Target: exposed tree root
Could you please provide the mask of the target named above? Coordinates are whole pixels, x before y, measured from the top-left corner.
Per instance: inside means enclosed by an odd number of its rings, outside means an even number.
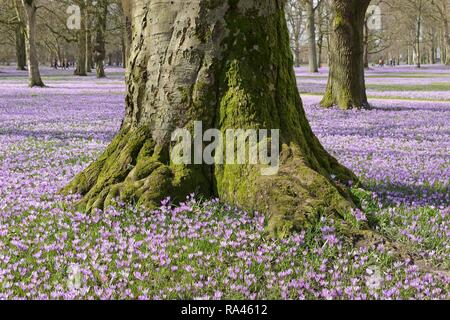
[[[171,165],[168,160],[168,153],[156,147],[147,130],[142,128],[127,130],[121,130],[106,150],[97,161],[93,162],[86,170],[81,173],[67,186],[61,191],[65,193],[77,193],[84,196],[77,205],[85,210],[90,211],[96,208],[103,209],[111,204],[113,200],[118,200],[150,208],[156,207],[163,198],[170,195],[177,200],[183,200],[188,193],[197,191],[206,194],[211,190],[208,182],[202,172],[196,172],[195,168]]]

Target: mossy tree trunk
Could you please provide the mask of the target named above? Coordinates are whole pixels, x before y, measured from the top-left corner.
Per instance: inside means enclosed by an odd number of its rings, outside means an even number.
[[[29,87],[33,87],[37,86],[40,87],[44,87],[44,84],[41,78],[39,68],[38,56],[36,46],[36,24],[37,8],[35,0],[21,0],[24,8],[26,25],[26,54],[28,62]]]
[[[330,68],[328,82],[325,94],[321,104],[325,107],[331,107],[335,105],[343,109],[362,108],[368,107],[365,84],[364,73],[364,40],[363,42],[365,15],[371,0],[332,0],[332,21],[329,52],[330,56]]]
[[[25,31],[23,26],[21,23],[17,23],[16,27],[15,28],[15,44],[16,54],[17,66],[17,70],[26,70],[26,46]]]
[[[222,200],[248,210],[257,210],[268,213],[270,231],[275,235],[282,236],[294,229],[301,229],[317,221],[321,215],[333,215],[345,225],[354,220],[348,215],[353,204],[348,194],[346,183],[356,179],[353,173],[338,163],[336,159],[326,152],[311,130],[305,115],[297,88],[289,39],[284,13],[284,1],[270,0],[213,1],[209,0],[182,1],[131,0],[131,18],[133,30],[133,42],[127,76],[126,114],[120,131],[103,155],[70,183],[64,191],[84,195],[79,205],[87,210],[108,206],[114,198],[152,208],[158,205],[160,200],[169,195],[176,201],[184,199],[187,194],[194,192],[208,196],[219,196]],[[224,133],[227,129],[280,129],[280,166],[278,175],[264,176],[260,174],[261,165],[246,164],[242,165],[183,165],[171,163],[169,155],[172,132],[177,128],[193,128],[194,121],[202,121],[204,130],[216,127]]]

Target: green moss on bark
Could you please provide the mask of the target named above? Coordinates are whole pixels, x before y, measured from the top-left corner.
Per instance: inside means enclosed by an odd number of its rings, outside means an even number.
[[[140,121],[145,112],[138,107],[144,108],[153,103],[149,98],[146,76],[140,77],[147,58],[131,70],[128,82],[129,94],[125,126],[100,158],[74,180],[64,191],[81,193],[83,198],[80,204],[89,210],[109,205],[114,198],[152,208],[163,198],[170,195],[175,201],[184,199],[186,195],[193,192],[208,196],[218,196],[224,201],[248,210],[256,210],[267,213],[269,220],[268,228],[273,235],[283,237],[293,230],[302,229],[318,221],[322,215],[332,215],[338,217],[344,225],[351,225],[349,214],[353,204],[345,185],[348,180],[356,180],[355,176],[327,153],[313,133],[307,121],[297,87],[284,12],[283,3],[278,1],[256,2],[228,1],[223,21],[217,22],[209,10],[220,10],[223,2],[203,0],[203,8],[214,8],[201,11],[208,17],[195,24],[194,32],[198,39],[198,48],[193,48],[190,57],[199,64],[196,82],[184,89],[174,89],[179,96],[178,121],[170,124],[175,127],[181,124],[191,130],[195,120],[203,120],[204,130],[212,127],[219,128],[223,134],[229,129],[279,129],[281,146],[279,174],[271,176],[261,176],[261,165],[176,165],[169,161],[169,144],[159,136],[158,144],[150,128],[154,119]],[[222,27],[226,29],[220,47],[215,42]],[[220,50],[213,54],[207,50]],[[174,103],[168,94],[168,102]]]

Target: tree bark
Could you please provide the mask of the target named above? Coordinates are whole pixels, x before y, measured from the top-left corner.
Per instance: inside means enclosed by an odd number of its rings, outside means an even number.
[[[122,52],[123,60],[123,66],[125,69],[128,65],[132,42],[132,34],[131,11],[131,0],[122,0],[121,5],[123,12],[123,29],[122,40],[123,54]]]
[[[369,69],[369,34],[370,32],[368,26],[368,21],[365,17],[364,28],[364,58],[363,56],[364,62],[364,67],[365,69]]]
[[[34,87],[36,86],[43,87],[45,86],[41,78],[39,69],[39,65],[36,47],[36,13],[37,9],[36,4],[34,0],[22,0],[26,18],[26,54],[28,61],[29,87]]]
[[[420,46],[421,28],[421,17],[419,16],[417,21],[416,30],[415,44],[416,60],[416,66],[417,68],[421,68],[421,50]]]
[[[26,70],[26,46],[25,31],[21,23],[16,24],[15,35],[15,44],[16,54],[17,66],[17,70]]]
[[[324,32],[323,28],[324,20],[323,14],[324,14],[323,10],[324,4],[320,4],[318,8],[318,23],[319,27],[318,32],[318,38],[317,45],[318,49],[317,58],[317,64],[318,68],[321,68],[322,66],[323,43],[324,41]]]
[[[87,41],[86,32],[86,7],[84,1],[79,1],[78,4],[80,8],[80,29],[77,33],[77,64],[75,69],[74,74],[80,76],[87,76],[86,63],[86,46],[87,48],[86,39]]]
[[[296,68],[301,66],[301,55],[300,40],[297,36],[295,41],[294,48],[294,53],[295,57],[294,60]]]
[[[450,34],[449,19],[447,18],[448,19],[444,19],[444,37],[446,46],[445,51],[445,59],[444,63],[448,66],[450,66]]]
[[[88,73],[92,71],[91,69],[93,68],[93,57],[92,38],[92,34],[89,28],[87,28],[86,31],[86,72]]]
[[[107,18],[108,7],[107,6],[107,0],[99,0],[97,10],[98,10],[97,15],[96,38],[95,40],[94,53],[96,68],[96,74],[97,78],[102,78],[106,77],[104,67],[104,61],[106,56],[105,43],[105,38],[107,22],[106,20]]]
[[[315,17],[314,0],[306,0],[307,23],[307,28],[308,46],[309,68],[309,72],[314,73],[318,73],[317,60],[316,37]]]
[[[369,107],[366,94],[364,74],[364,56],[363,33],[365,16],[370,0],[332,0],[332,9],[333,17],[329,51],[330,53],[330,68],[328,82],[326,92],[321,103],[324,107],[331,107],[335,105],[343,109],[362,108]]]
[[[258,210],[269,215],[269,230],[276,236],[284,236],[292,230],[301,229],[318,221],[321,215],[335,215],[345,228],[353,224],[348,212],[353,205],[345,184],[357,177],[327,153],[313,133],[306,118],[296,84],[283,1],[273,0],[210,1],[206,0],[187,1],[135,0],[132,4],[133,43],[127,75],[126,111],[121,130],[101,157],[80,174],[63,191],[67,193],[81,193],[80,207],[89,210],[109,206],[114,198],[152,208],[159,205],[159,201],[169,195],[176,201],[184,200],[186,195],[193,192],[207,196],[218,196],[224,201],[247,210]],[[176,128],[187,128],[193,132],[194,121],[202,121],[203,129],[217,128],[223,133],[228,129],[280,129],[280,167],[277,175],[265,176],[260,173],[261,165],[203,164],[181,165],[170,162],[171,135]]]

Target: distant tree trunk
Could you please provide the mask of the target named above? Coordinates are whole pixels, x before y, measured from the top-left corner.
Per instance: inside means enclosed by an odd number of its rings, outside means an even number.
[[[322,68],[322,58],[323,50],[324,34],[323,25],[324,21],[323,14],[323,5],[319,5],[318,12],[318,27],[319,25],[318,32],[318,38],[317,45],[318,49],[317,60],[317,64],[318,68]]]
[[[445,49],[445,58],[444,63],[449,66],[450,66],[450,34],[449,19],[447,18],[448,19],[444,19],[444,37],[446,46]]]
[[[125,41],[125,36],[126,35],[122,34],[121,41],[121,49],[122,61],[122,65],[125,69],[126,66],[127,56],[127,49]]]
[[[307,32],[308,42],[309,72],[314,73],[318,72],[317,61],[316,37],[315,17],[314,0],[306,0],[307,23]]]
[[[413,60],[414,60],[412,56],[411,46],[408,43],[407,52],[407,63],[408,65],[412,65],[414,63]]]
[[[127,75],[126,114],[120,131],[103,155],[70,183],[64,191],[83,194],[79,207],[89,210],[107,207],[115,198],[151,208],[159,205],[160,200],[170,195],[175,203],[184,199],[187,194],[194,192],[208,196],[218,196],[224,201],[247,210],[259,210],[268,214],[268,228],[272,234],[281,237],[294,230],[298,230],[318,222],[323,215],[333,215],[336,219],[349,221],[344,230],[351,232],[349,212],[352,204],[344,185],[338,181],[354,180],[355,176],[327,153],[313,133],[306,118],[296,84],[289,38],[284,12],[284,1],[272,0],[248,0],[239,2],[200,0],[173,1],[135,0],[132,7],[133,43]],[[223,134],[228,129],[280,129],[279,174],[262,176],[260,169],[264,166],[247,163],[241,165],[223,164],[174,164],[170,159],[171,136],[176,128],[187,128],[192,134],[195,121],[202,121],[203,130],[218,128]],[[269,140],[265,139],[261,144],[266,144]]]
[[[370,31],[368,27],[368,21],[369,20],[365,19],[364,26],[364,67],[365,69],[369,69],[369,33]]]
[[[370,0],[332,0],[332,7],[333,14],[332,23],[332,30],[329,49],[330,55],[330,70],[326,92],[321,103],[324,107],[332,107],[334,104],[343,109],[362,108],[368,107],[365,84],[364,73],[364,51],[363,36],[365,16]]]
[[[417,68],[421,68],[421,58],[422,58],[421,54],[421,50],[420,46],[421,44],[420,40],[421,34],[421,16],[419,16],[417,20],[416,30],[415,43],[416,62],[416,66]]]
[[[99,0],[97,9],[98,11],[97,17],[96,36],[94,49],[94,53],[96,66],[96,74],[97,78],[102,78],[106,77],[104,67],[104,62],[106,55],[105,45],[106,23],[108,9],[107,6],[107,0]]]
[[[26,70],[26,41],[24,32],[26,32],[23,27],[19,22],[16,26],[15,33],[15,46],[16,54],[17,66],[17,70]]]
[[[131,12],[131,8],[132,0],[122,0],[121,5],[123,12],[123,28],[122,39],[123,53],[122,51],[123,59],[123,66],[125,69],[128,65],[130,55],[131,51],[132,39],[132,33]]]
[[[75,69],[74,74],[80,76],[87,76],[86,63],[86,51],[87,46],[86,42],[87,38],[86,33],[86,7],[83,0],[79,2],[80,12],[80,29],[77,33],[77,64]]]
[[[323,35],[319,35],[319,36],[317,44],[318,48],[317,59],[317,64],[318,68],[321,68],[323,63],[322,61],[323,49]]]
[[[26,18],[26,54],[28,61],[29,87],[33,87],[36,86],[43,87],[45,86],[41,78],[39,69],[39,65],[36,47],[36,13],[37,9],[36,4],[34,0],[22,0]]]
[[[436,31],[434,27],[431,27],[429,35],[430,37],[429,57],[429,63],[431,64],[435,64],[436,62]]]
[[[124,31],[125,29],[124,36],[124,43],[125,47],[124,60],[124,67],[126,67],[128,63],[128,60],[130,55],[132,39],[132,35],[131,20],[128,16],[125,16],[124,21]]]
[[[86,31],[86,72],[91,72],[91,70],[93,66],[93,62],[92,35],[90,28],[87,28]]]
[[[294,37],[296,38],[294,46],[294,57],[295,67],[300,67],[301,65],[301,54],[300,41],[299,37]]]

